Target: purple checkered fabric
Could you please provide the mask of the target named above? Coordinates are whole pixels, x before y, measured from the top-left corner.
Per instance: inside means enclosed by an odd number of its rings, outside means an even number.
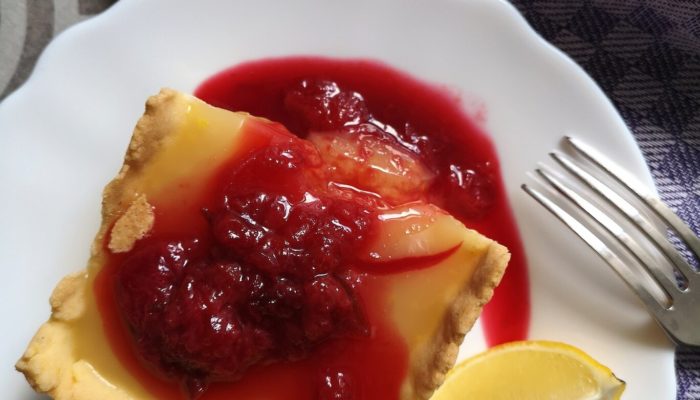
[[[659,0],[655,1],[635,0],[511,0],[530,23],[543,37],[576,60],[598,83],[611,99],[631,130],[648,163],[661,196],[696,233],[700,233],[700,0]],[[679,400],[700,399],[700,350],[679,349],[675,352]]]

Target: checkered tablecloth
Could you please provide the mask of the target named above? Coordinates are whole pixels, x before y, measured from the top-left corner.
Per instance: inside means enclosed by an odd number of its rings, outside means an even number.
[[[609,96],[629,126],[648,163],[661,196],[696,232],[700,233],[700,0],[511,0],[530,23],[543,37],[568,54],[592,76]],[[0,100],[13,91],[27,79],[39,54],[51,39],[67,27],[107,8],[115,0],[0,0]],[[676,353],[678,385],[678,400],[700,399],[700,352],[680,348]]]
[[[645,1],[641,0],[513,0],[513,2],[531,24],[543,37],[568,54],[594,78],[611,99],[631,130],[646,159],[661,197],[687,222],[696,233],[700,233],[700,1],[676,0]],[[678,400],[700,399],[700,350],[678,349],[676,353]]]

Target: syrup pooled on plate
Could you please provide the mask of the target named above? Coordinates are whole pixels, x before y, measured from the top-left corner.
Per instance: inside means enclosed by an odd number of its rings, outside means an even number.
[[[465,117],[454,100],[438,90],[376,63],[303,58],[291,58],[243,64],[213,77],[198,89],[196,95],[212,105],[267,118],[275,123],[252,118],[245,126],[247,142],[206,181],[193,186],[204,189],[181,198],[162,197],[149,199],[156,215],[152,231],[125,254],[111,254],[95,282],[95,292],[109,339],[120,360],[154,396],[161,398],[199,397],[203,399],[248,398],[291,399],[395,399],[401,391],[409,363],[409,349],[385,314],[387,286],[393,274],[431,267],[448,258],[460,247],[459,243],[430,256],[375,260],[366,250],[386,215],[414,211],[401,205],[434,203],[475,229],[509,247],[513,255],[507,274],[483,318],[489,344],[526,337],[529,309],[524,256],[500,180],[497,160],[490,141]]]

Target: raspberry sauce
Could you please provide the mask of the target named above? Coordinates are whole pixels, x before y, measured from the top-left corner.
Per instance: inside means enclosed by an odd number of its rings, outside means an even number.
[[[305,138],[312,131],[334,130],[340,125],[361,126],[364,121],[386,136],[390,137],[424,161],[438,176],[427,190],[428,200],[440,206],[472,228],[508,247],[512,255],[506,274],[480,317],[489,346],[527,338],[530,313],[528,277],[525,255],[500,176],[498,159],[492,142],[466,115],[454,96],[437,87],[417,80],[406,74],[376,62],[361,60],[338,60],[314,57],[291,57],[245,63],[222,72],[205,81],[196,91],[195,95],[212,105],[235,111],[244,111],[282,123],[293,133]]]
[[[438,205],[470,227],[508,247],[513,255],[507,273],[481,318],[489,345],[526,338],[529,318],[528,284],[524,255],[500,179],[498,162],[490,140],[464,115],[454,98],[437,89],[382,65],[365,61],[343,61],[315,58],[286,58],[247,63],[225,71],[204,82],[195,94],[212,105],[267,118],[276,123],[254,120],[244,126],[248,140],[242,147],[247,149],[223,164],[209,180],[202,193],[179,193],[191,197],[185,202],[171,201],[168,197],[149,199],[157,215],[151,233],[126,254],[111,255],[96,280],[95,292],[109,339],[123,365],[157,398],[327,400],[397,399],[408,368],[408,351],[381,309],[388,275],[433,266],[452,254],[456,248],[431,256],[377,263],[356,258],[373,232],[378,211],[410,201],[427,201]],[[378,175],[357,163],[394,167],[399,173]]]

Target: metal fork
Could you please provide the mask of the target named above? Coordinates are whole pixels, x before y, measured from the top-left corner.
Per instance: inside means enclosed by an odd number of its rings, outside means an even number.
[[[592,192],[612,206],[613,212],[605,212],[588,199],[592,197],[581,194],[582,190],[574,188],[570,177],[553,172],[550,168],[537,168],[537,172],[544,182],[557,191],[540,191],[526,184],[521,188],[536,200],[565,224],[591,247],[625,282],[636,294],[673,341],[680,345],[700,346],[700,275],[671,243],[667,238],[666,232],[657,227],[659,221],[685,243],[687,250],[698,260],[700,256],[700,240],[682,220],[627,172],[590,146],[577,139],[566,137],[562,141],[579,160],[556,151],[549,154],[569,174],[575,176],[585,188],[584,192]],[[642,206],[658,216],[656,225],[642,212],[595,175],[596,169],[599,175],[611,177],[622,190],[634,195]],[[641,267],[665,296],[665,302],[640,280],[639,269],[636,265]],[[653,257],[650,251],[654,247],[673,267],[676,280],[662,270],[663,263]],[[615,221],[621,216],[625,216],[633,230],[637,231],[637,238]],[[604,230],[620,245],[610,247],[606,242]],[[578,210],[575,217],[559,205],[568,204]],[[584,221],[594,221],[599,228],[589,229]],[[584,220],[581,211],[588,215]]]

